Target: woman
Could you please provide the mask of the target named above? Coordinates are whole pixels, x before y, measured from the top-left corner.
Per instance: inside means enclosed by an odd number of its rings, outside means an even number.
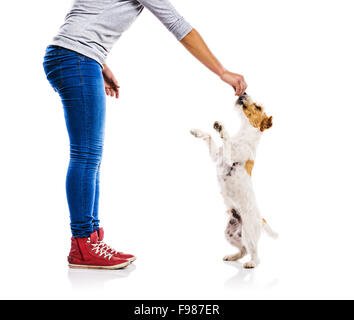
[[[224,81],[233,87],[236,95],[241,96],[247,88],[243,76],[227,71],[212,54],[197,31],[191,27],[167,0],[75,0],[72,8],[68,14],[58,34],[47,48],[43,64],[48,81],[61,97],[70,143],[70,161],[67,174],[66,185],[67,197],[70,214],[72,235],[71,248],[68,258],[70,267],[85,268],[118,269],[124,267],[136,259],[133,255],[122,253],[113,249],[103,242],[103,229],[99,227],[98,211],[99,193],[99,178],[104,136],[105,118],[105,95],[119,98],[119,86],[112,72],[104,62],[113,45],[141,12],[145,6],[155,15],[196,58]]]

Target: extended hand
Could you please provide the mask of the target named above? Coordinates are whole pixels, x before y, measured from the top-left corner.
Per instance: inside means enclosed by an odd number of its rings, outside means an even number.
[[[242,75],[230,72],[225,69],[212,53],[200,35],[194,28],[193,30],[182,39],[181,42],[191,54],[192,54],[201,62],[213,72],[220,76],[221,79],[233,87],[236,95],[240,96],[246,91],[247,85]]]
[[[233,87],[235,91],[235,95],[240,96],[244,93],[247,88],[247,84],[245,81],[243,76],[235,73],[230,72],[226,70],[226,71],[223,72],[220,77],[221,79],[222,80],[227,83]]]
[[[103,77],[104,79],[105,91],[108,97],[109,96],[113,97],[115,96],[118,100],[119,96],[119,90],[120,86],[119,86],[117,81],[112,72],[107,65],[104,65],[104,69],[102,71]]]

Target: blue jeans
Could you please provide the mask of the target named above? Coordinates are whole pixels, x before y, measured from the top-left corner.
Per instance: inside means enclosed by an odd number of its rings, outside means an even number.
[[[70,50],[55,46],[47,46],[43,64],[48,81],[55,91],[59,93],[62,102],[66,124],[70,142],[70,160],[66,180],[66,193],[70,213],[71,227],[73,237],[86,237],[99,228],[98,208],[99,200],[100,169],[103,147],[105,123],[106,99],[101,65],[92,59]]]

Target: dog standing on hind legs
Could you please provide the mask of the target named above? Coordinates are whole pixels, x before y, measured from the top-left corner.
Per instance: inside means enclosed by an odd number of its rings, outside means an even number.
[[[251,178],[256,154],[256,149],[263,132],[272,126],[272,117],[268,117],[265,113],[263,107],[253,102],[251,98],[245,93],[237,101],[235,105],[239,113],[242,120],[241,128],[235,136],[230,137],[222,124],[218,122],[214,122],[214,129],[219,133],[224,145],[218,149],[210,134],[197,129],[191,131],[192,135],[205,141],[209,148],[209,152],[212,159],[216,164],[218,181],[222,191],[221,191],[229,216],[229,221],[225,233],[227,240],[233,245],[239,249],[239,253],[224,257],[224,261],[235,261],[243,258],[246,254],[250,254],[251,259],[243,265],[246,268],[254,268],[259,264],[258,251],[258,242],[263,228],[271,237],[276,238],[277,234],[271,229],[266,220],[261,218],[259,210],[257,206]]]

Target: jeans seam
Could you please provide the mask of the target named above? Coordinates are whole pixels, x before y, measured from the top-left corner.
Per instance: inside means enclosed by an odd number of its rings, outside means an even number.
[[[79,72],[80,80],[80,84],[83,85],[82,75],[81,70],[81,64],[80,57],[78,57],[78,64]]]
[[[89,151],[87,146],[90,145],[88,130],[88,118],[87,105],[85,96],[84,91],[84,86],[82,73],[81,66],[81,60],[79,56],[78,59],[78,64],[81,88],[81,93],[83,104],[83,108],[84,116],[83,114],[85,126],[86,143],[85,147],[87,150],[85,151]],[[87,207],[87,203],[85,203],[85,197],[82,197],[81,207],[84,213],[85,213],[86,207]],[[85,177],[80,177],[80,184],[82,184],[82,179]],[[91,226],[93,229],[92,220],[92,212],[91,215]],[[86,158],[86,162],[85,165],[87,169],[88,161]],[[83,190],[83,194],[86,194],[87,190]],[[85,183],[83,183],[83,187],[85,188]]]

